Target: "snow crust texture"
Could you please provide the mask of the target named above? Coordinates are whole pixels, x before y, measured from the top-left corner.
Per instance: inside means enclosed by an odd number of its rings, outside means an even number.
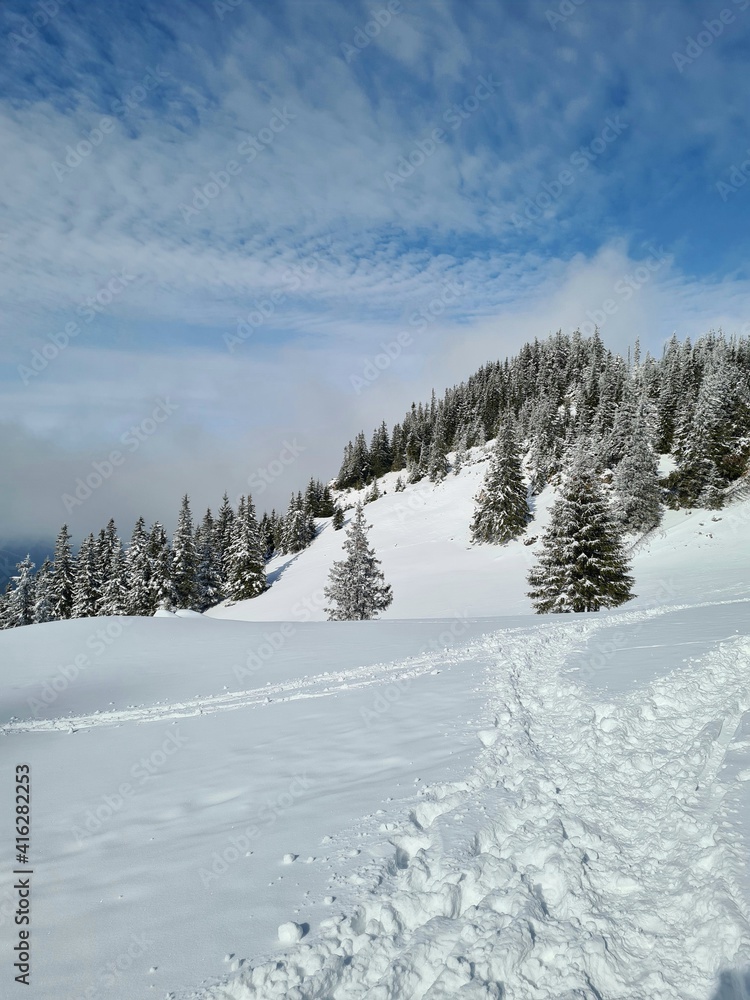
[[[309,938],[279,958],[247,969],[202,995],[213,1000],[499,1000],[506,997],[527,1000],[739,1000],[749,995],[738,971],[750,956],[750,917],[741,891],[744,845],[725,833],[730,785],[721,781],[721,770],[744,713],[750,708],[750,640],[742,636],[722,643],[711,654],[616,700],[596,700],[565,669],[566,658],[593,642],[607,620],[588,620],[496,633],[482,640],[491,659],[492,721],[481,731],[478,764],[465,780],[426,789],[404,826],[388,835],[393,854],[381,878],[355,910],[325,919]],[[621,614],[622,622],[641,621],[675,608]]]

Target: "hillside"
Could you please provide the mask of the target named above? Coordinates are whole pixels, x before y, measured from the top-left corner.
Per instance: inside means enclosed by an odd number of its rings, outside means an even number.
[[[463,614],[483,616],[531,613],[526,577],[539,546],[523,544],[543,532],[556,491],[551,485],[531,499],[533,519],[522,537],[501,546],[471,544],[470,527],[475,497],[481,485],[492,448],[492,442],[469,451],[468,460],[457,475],[449,474],[439,485],[424,480],[395,493],[396,473],[389,473],[377,480],[382,497],[364,507],[367,519],[372,525],[371,538],[394,594],[393,605],[384,613],[383,618],[448,618]],[[746,562],[736,536],[743,523],[739,507],[730,505],[725,510],[666,510],[660,527],[644,536],[630,536],[638,598],[634,606],[669,596],[684,597],[695,594],[696,565],[712,594],[747,594]],[[205,612],[209,617],[255,621],[325,621],[323,590],[332,561],[340,558],[344,532],[334,532],[329,519],[318,519],[318,537],[300,553],[276,555],[267,566],[270,590],[249,601],[225,602]],[[368,490],[350,490],[334,494],[343,507],[364,498]],[[662,470],[665,474],[672,465],[668,457],[662,456]]]

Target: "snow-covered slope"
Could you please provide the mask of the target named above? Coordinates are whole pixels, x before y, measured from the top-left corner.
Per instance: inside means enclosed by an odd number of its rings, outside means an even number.
[[[526,576],[535,559],[535,545],[523,544],[542,534],[556,493],[550,486],[532,500],[534,516],[522,538],[500,547],[470,544],[470,526],[475,498],[485,474],[490,445],[470,451],[471,462],[436,486],[425,480],[397,493],[394,489],[398,474],[390,473],[377,482],[385,494],[365,507],[366,518],[372,526],[370,537],[395,598],[384,619],[451,617],[461,613],[484,616],[531,613]],[[632,539],[637,593],[641,604],[699,592],[704,588],[713,593],[749,594],[745,554],[738,541],[748,534],[746,507],[733,505],[722,511],[666,511],[661,527],[643,540]],[[254,600],[220,605],[206,613],[211,617],[244,620],[326,620],[324,590],[333,560],[340,559],[345,531],[334,532],[329,519],[319,521],[319,534],[311,547],[295,555],[276,556],[268,566],[270,589]],[[353,505],[364,493],[353,491],[339,495],[341,505]]]
[[[203,616],[64,621],[0,633],[0,711],[3,787],[9,789],[16,762],[32,765],[33,955],[32,997],[130,1000],[148,996],[368,1000],[463,997],[745,1000],[750,993],[750,887],[745,862],[750,846],[750,650],[748,646],[750,501],[720,511],[668,512],[662,528],[635,547],[636,600],[612,614],[533,617],[523,595],[532,549],[520,543],[501,549],[468,546],[468,519],[484,467],[476,464],[435,488],[426,483],[388,494],[365,508],[395,599],[390,621],[324,623],[322,587],[343,535],[326,526],[311,548],[274,570],[273,586],[263,597]],[[0,890],[0,923],[4,941],[14,941],[12,881],[5,875]],[[278,942],[278,927],[293,921],[305,936],[297,946]],[[529,534],[538,534],[552,495],[543,496]],[[2,851],[12,845],[9,809],[0,821]]]

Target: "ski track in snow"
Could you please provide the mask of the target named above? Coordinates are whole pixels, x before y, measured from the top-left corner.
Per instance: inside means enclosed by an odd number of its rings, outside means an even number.
[[[724,801],[731,787],[721,783],[720,770],[743,714],[749,709],[750,638],[740,637],[722,643],[709,655],[614,701],[602,700],[564,673],[565,661],[612,618],[487,635],[479,644],[491,662],[492,726],[479,735],[485,747],[466,780],[428,788],[398,832],[387,834],[393,854],[379,883],[354,911],[320,923],[316,936],[276,959],[241,969],[234,977],[194,996],[222,1000],[432,1000],[493,998],[497,1000],[706,1000],[714,996],[722,969],[727,997],[745,997],[745,987],[731,970],[750,961],[750,919],[739,888],[745,848],[722,835]],[[673,606],[618,615],[620,621],[633,622],[677,609]],[[468,814],[475,822],[456,827]]]
[[[332,696],[345,691],[381,684],[389,680],[414,679],[427,673],[439,666],[449,666],[485,655],[488,648],[485,636],[466,644],[403,659],[340,671],[328,671],[278,684],[267,684],[260,688],[210,695],[200,695],[173,703],[158,703],[148,706],[143,705],[110,711],[99,711],[78,716],[70,715],[49,719],[13,719],[0,727],[0,735],[14,735],[30,732],[74,732],[96,727],[164,721],[264,705],[270,703]],[[605,624],[635,622],[687,608],[744,602],[744,597],[693,604],[676,604],[645,610],[621,613],[591,626],[593,630]],[[490,635],[507,637],[519,634],[537,634],[559,627],[542,623],[491,631]]]
[[[338,671],[329,671],[279,684],[268,684],[260,688],[202,696],[169,704],[157,703],[151,706],[136,706],[126,709],[47,719],[33,719],[13,720],[0,727],[0,734],[13,735],[30,732],[76,731],[97,727],[172,720],[294,700],[327,697],[348,691],[401,679],[414,679],[435,669],[468,660],[485,651],[485,647],[479,640],[465,646],[384,663]]]

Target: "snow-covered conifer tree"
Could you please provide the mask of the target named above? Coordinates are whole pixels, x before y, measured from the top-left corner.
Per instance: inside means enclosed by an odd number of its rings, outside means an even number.
[[[518,447],[511,424],[506,421],[498,434],[494,452],[481,490],[476,498],[476,505],[471,527],[472,541],[502,544],[519,536],[525,528],[530,518],[526,487],[524,483]]]
[[[309,545],[315,536],[315,526],[311,512],[307,509],[300,492],[292,495],[284,520],[283,535],[283,552],[288,553],[295,553],[301,551]]]
[[[330,487],[327,483],[323,488],[317,514],[320,517],[329,517],[333,516],[334,510],[334,502]]]
[[[114,520],[110,519],[98,546],[98,574],[100,582],[100,597],[98,615],[126,615],[129,600],[126,559]]]
[[[149,535],[147,548],[148,562],[148,587],[150,615],[159,609],[171,609],[173,589],[172,578],[172,554],[167,535],[163,525],[158,521],[153,524]]]
[[[181,609],[195,609],[198,603],[198,586],[197,581],[198,559],[195,543],[195,534],[189,498],[186,493],[182,500],[172,543],[172,600],[174,607]]]
[[[53,563],[46,557],[34,579],[34,623],[41,623],[54,621],[54,594]]]
[[[130,601],[130,595],[128,575],[128,562],[119,537],[115,535],[114,539],[110,542],[108,560],[104,568],[104,574],[101,588],[100,615],[127,615]]]
[[[228,555],[232,540],[234,525],[234,511],[230,503],[227,493],[225,491],[215,522],[215,538],[219,563],[221,568],[222,590],[222,596],[226,596],[226,582],[228,578]]]
[[[331,606],[325,609],[329,620],[370,620],[389,607],[393,599],[390,585],[386,584],[378,559],[369,544],[367,533],[369,527],[365,520],[361,502],[355,509],[344,543],[345,560],[334,562],[329,575],[329,584],[323,591]]]
[[[73,599],[72,618],[96,617],[98,613],[101,595],[101,582],[99,574],[100,568],[98,546],[97,541],[93,534],[89,534],[81,543],[76,563],[76,569],[73,592]]]
[[[439,482],[443,480],[448,472],[449,466],[447,457],[448,449],[447,433],[442,410],[439,409],[427,460],[427,471],[429,478],[432,482]]]
[[[233,537],[229,552],[228,567],[228,596],[235,601],[255,598],[267,588],[263,548],[252,498],[249,496],[240,498],[235,520]]]
[[[197,609],[203,611],[219,603],[223,598],[221,571],[221,563],[218,548],[216,542],[216,527],[211,510],[208,508],[196,533],[197,573]]]
[[[453,474],[458,475],[461,471],[467,460],[466,436],[464,432],[459,438],[456,444],[455,452],[455,456],[453,464]]]
[[[620,530],[610,512],[598,478],[591,465],[591,459],[585,443],[576,449],[573,463],[551,512],[550,522],[542,537],[542,549],[538,563],[529,573],[530,595],[537,613],[585,612],[618,606],[634,596],[627,558],[622,545]]]
[[[383,421],[373,434],[371,441],[369,452],[370,466],[372,475],[377,478],[382,476],[391,470],[393,463],[393,456],[390,439],[386,423]]]
[[[73,593],[75,574],[75,561],[72,554],[71,543],[71,538],[67,525],[63,525],[57,537],[54,550],[52,574],[52,597],[51,620],[64,620],[72,617]]]
[[[0,630],[7,629],[12,627],[9,616],[9,604],[12,587],[11,581],[8,581],[5,591],[0,597]]]
[[[626,532],[647,532],[659,524],[662,516],[661,499],[657,461],[649,445],[645,430],[642,426],[636,425],[634,436],[629,449],[615,469],[613,483],[615,490],[615,501],[614,508],[618,520]]]
[[[716,508],[723,504],[723,489],[746,468],[750,445],[748,441],[748,427],[750,423],[750,393],[747,378],[736,365],[724,361],[709,366],[703,378],[693,413],[682,421],[677,448],[679,488],[685,503],[699,504]]]
[[[147,616],[153,614],[154,608],[150,585],[151,576],[149,550],[149,536],[146,530],[144,518],[140,516],[135,524],[126,556],[126,571],[128,592],[127,597],[126,610],[129,615]]]
[[[33,624],[35,620],[34,612],[36,599],[36,592],[34,574],[35,565],[28,554],[17,566],[17,572],[11,579],[11,588],[8,594],[5,612],[5,628],[11,628]]]

